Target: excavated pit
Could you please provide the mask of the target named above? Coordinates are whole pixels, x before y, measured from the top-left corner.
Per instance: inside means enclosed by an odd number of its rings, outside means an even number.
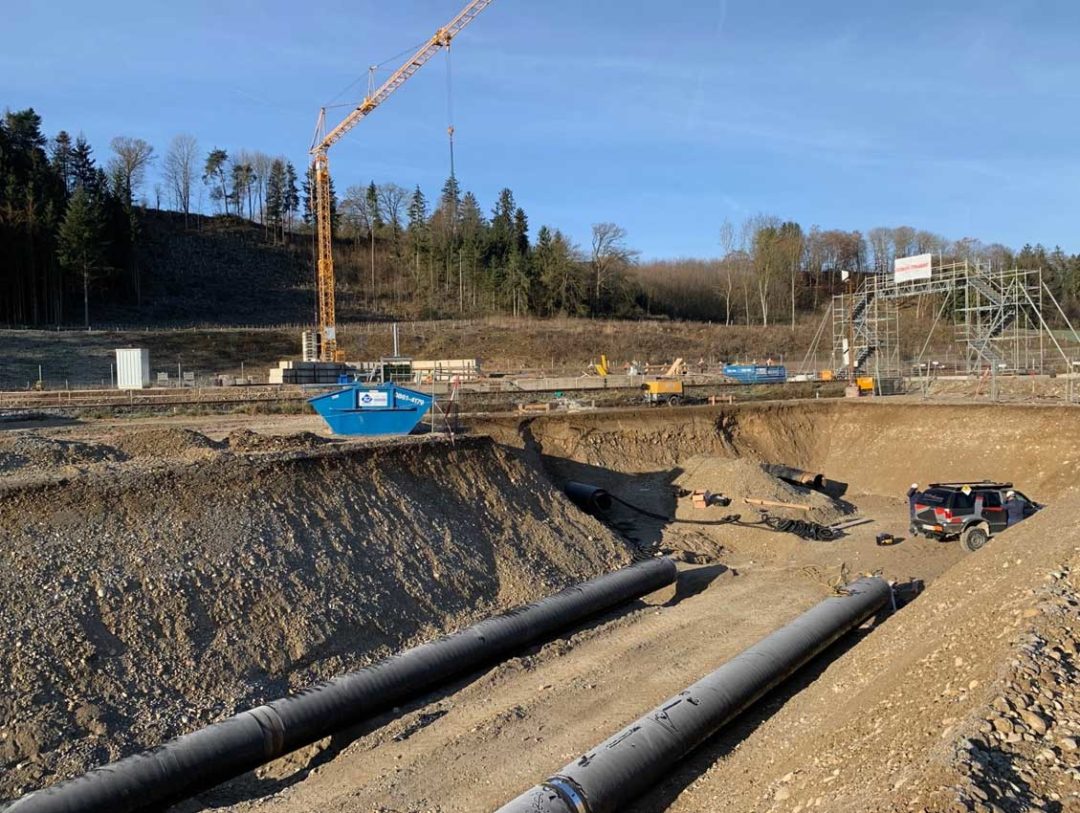
[[[928,582],[928,592],[870,638],[835,660],[808,689],[708,746],[635,810],[914,809],[948,810],[941,787],[972,802],[961,809],[1014,810],[1005,769],[1025,772],[1024,788],[1047,801],[1069,802],[1068,772],[1049,773],[1080,728],[1075,702],[1076,564],[1080,543],[1075,485],[1080,464],[1080,410],[1052,408],[819,402],[604,411],[474,422],[473,431],[493,438],[341,445],[311,435],[263,439],[240,431],[224,441],[141,433],[104,444],[77,432],[0,444],[3,596],[0,601],[0,669],[9,683],[0,699],[0,798],[44,785],[483,616],[624,564],[637,551],[668,551],[697,566],[677,591],[640,612],[503,667],[422,713],[423,730],[402,746],[381,731],[366,737],[282,797],[239,792],[212,801],[235,810],[377,809],[461,811],[492,809],[609,731],[828,593],[830,585],[863,571]],[[873,539],[882,530],[906,537],[908,484],[978,478],[1008,479],[1049,508],[976,554],[921,538],[882,548]],[[1028,673],[1020,655],[1034,634],[1074,681],[1035,711],[1058,718],[1045,738],[1008,744],[984,732],[995,697],[1007,697],[1018,720]],[[817,522],[871,519],[830,544],[719,521],[731,513],[757,518],[745,497],[808,503]],[[603,524],[577,510],[558,492],[567,480],[594,483],[657,517],[617,506]],[[834,487],[830,497],[790,486],[762,472],[764,462],[823,472]],[[733,505],[696,509],[678,491],[723,491]],[[978,738],[998,768],[972,774],[971,737]]]

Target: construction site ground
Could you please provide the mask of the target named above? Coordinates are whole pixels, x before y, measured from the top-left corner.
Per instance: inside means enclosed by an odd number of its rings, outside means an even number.
[[[828,595],[846,578],[873,571],[900,582],[923,580],[928,590],[903,610],[845,640],[676,768],[634,811],[1080,810],[1080,698],[1077,691],[1080,411],[1067,407],[818,401],[471,418],[456,439],[332,440],[314,416],[196,416],[5,423],[0,431],[0,671],[8,680],[0,704],[0,799],[25,793],[490,614],[620,566],[645,552],[667,552],[681,561],[678,583],[383,717],[179,805],[180,810],[276,811],[491,811]],[[1048,508],[971,555],[958,545],[908,537],[905,492],[910,482],[982,478],[1009,479]],[[757,511],[744,497],[810,505],[777,514],[828,523],[868,517],[835,542],[808,541],[756,525]],[[567,480],[593,483],[665,521],[619,506],[602,522],[577,510],[559,491]],[[794,488],[764,473],[761,462],[822,471],[835,486],[834,497]],[[697,509],[678,490],[723,492],[733,504]],[[899,545],[877,546],[882,531],[902,537]]]

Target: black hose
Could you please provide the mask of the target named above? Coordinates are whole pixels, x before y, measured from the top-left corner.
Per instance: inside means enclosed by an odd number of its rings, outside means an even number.
[[[657,557],[566,589],[557,594],[481,622],[456,633],[396,655],[370,667],[329,680],[289,698],[280,699],[199,730],[148,751],[92,771],[80,777],[25,796],[8,807],[5,813],[128,813],[156,811],[390,709],[437,686],[608,609],[674,582],[677,574],[673,560]]]
[[[641,515],[666,522],[675,522],[677,520],[666,515],[649,511],[632,504],[614,495],[609,495],[610,499]]]
[[[776,531],[790,533],[810,541],[834,541],[840,539],[843,535],[842,531],[815,522],[804,520],[775,517],[764,513],[761,522],[768,527]]]
[[[638,800],[685,755],[843,635],[885,607],[891,594],[888,584],[879,578],[864,578],[848,586],[840,596],[827,599],[666,702],[500,809],[499,813],[610,813]]]

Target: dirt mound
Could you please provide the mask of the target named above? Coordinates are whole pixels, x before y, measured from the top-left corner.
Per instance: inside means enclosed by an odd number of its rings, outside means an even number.
[[[845,517],[852,510],[850,506],[813,490],[793,485],[767,472],[759,462],[740,458],[728,459],[709,456],[698,456],[685,461],[682,466],[684,472],[675,480],[675,484],[686,490],[705,490],[728,497],[733,503],[725,510],[731,513],[740,513],[746,518],[755,518],[760,507],[745,503],[747,499],[811,506],[810,511],[774,506],[761,507],[771,515],[811,520],[821,524],[831,524]]]
[[[197,459],[204,458],[219,448],[221,444],[194,430],[182,428],[156,428],[124,433],[116,441],[116,445],[131,458]]]
[[[18,433],[14,437],[0,439],[0,475],[9,474],[18,470],[51,471],[68,467],[81,467],[99,463],[124,461],[129,458],[125,452],[104,444],[98,444],[40,436],[32,433]]]
[[[311,432],[303,432],[287,435],[270,435],[260,434],[247,429],[238,429],[230,433],[225,440],[225,444],[230,450],[240,452],[263,452],[308,450],[317,448],[331,442],[328,438],[321,437]]]
[[[0,655],[0,796],[15,795],[149,746],[503,608],[528,601],[629,562],[626,548],[610,532],[572,507],[539,472],[482,437],[455,442],[427,441],[368,447],[336,446],[301,455],[218,456],[174,466],[136,467],[7,491],[0,500]],[[212,447],[201,434],[139,433],[139,442],[181,439],[175,450]],[[140,450],[128,435],[125,449]]]

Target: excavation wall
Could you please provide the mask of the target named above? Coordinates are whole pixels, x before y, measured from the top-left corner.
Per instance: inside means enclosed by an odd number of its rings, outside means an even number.
[[[73,475],[32,480],[24,476],[33,451],[56,446],[20,440],[18,478],[8,476],[0,501],[0,798],[8,797],[124,755],[507,607],[530,601],[629,562],[625,547],[604,528],[575,510],[538,471],[484,437],[450,442],[405,442],[375,447],[331,446],[284,452],[236,453],[189,433],[174,436],[173,460],[142,460],[137,437],[109,449],[79,445],[79,468],[52,468]],[[164,435],[153,437],[155,449],[169,449]]]
[[[806,401],[739,406],[647,409],[629,411],[548,416],[491,428],[505,442],[526,446],[546,456],[624,472],[648,472],[678,467],[697,455],[741,457],[820,471],[863,492],[902,495],[910,483],[983,478],[1011,479],[1033,498],[1049,499],[1073,484],[1080,469],[1080,410],[1058,407]]]

